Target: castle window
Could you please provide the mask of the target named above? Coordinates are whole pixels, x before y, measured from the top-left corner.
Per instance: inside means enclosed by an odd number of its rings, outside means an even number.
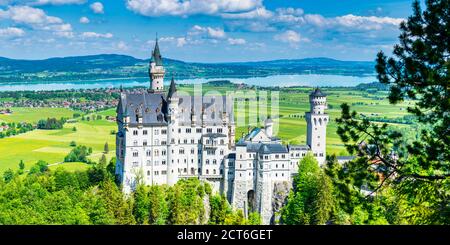
[[[220,141],[221,146],[222,145],[224,144],[224,140],[222,138]]]
[[[167,142],[165,141],[161,141],[161,145],[167,145]]]
[[[278,168],[278,164],[276,164],[276,168]]]
[[[191,133],[191,128],[186,128],[186,133]]]
[[[138,141],[134,140],[136,141],[133,141],[133,145],[136,146],[138,145]]]
[[[209,170],[207,168],[206,173],[207,174],[209,174]]]
[[[217,160],[215,158],[213,161],[214,166],[215,165],[217,164]]]
[[[193,139],[191,139],[191,144],[195,144],[195,140]]]
[[[282,164],[282,168],[286,167],[284,166],[286,165]]]
[[[162,175],[166,175],[167,173],[168,172],[164,170],[162,171],[161,172]]]
[[[196,133],[202,133],[202,129],[201,128],[197,128],[196,131]]]
[[[187,168],[184,168],[183,172],[186,173],[187,173]]]
[[[154,135],[159,135],[159,130],[157,129],[154,130]]]
[[[138,131],[137,130],[133,130],[133,135],[138,135]]]
[[[138,157],[138,152],[136,151],[135,152],[134,151],[132,155],[134,156],[132,157]]]
[[[212,128],[207,128],[207,133],[212,133]]]
[[[282,158],[285,159],[285,155],[283,154],[282,153]]]
[[[275,156],[276,159],[279,159],[279,155],[277,153]]]
[[[217,133],[222,133],[223,132],[222,128],[218,128],[217,131]]]
[[[155,171],[154,174],[155,175],[159,175],[159,171]]]
[[[179,128],[178,131],[178,133],[181,133],[181,128]]]
[[[179,154],[184,154],[184,149],[179,149]]]
[[[151,156],[151,151],[149,150],[146,151],[146,156],[149,157]]]
[[[150,171],[147,171],[147,175],[149,176],[150,175]]]
[[[165,156],[166,154],[166,150],[162,150],[161,153],[162,156]]]
[[[209,159],[207,159],[206,162],[207,165],[211,164],[210,163]]]
[[[187,144],[187,139],[184,139],[183,143],[184,141],[184,144]]]
[[[161,134],[166,135],[167,134],[167,130],[163,129],[162,131],[161,129]]]
[[[143,130],[143,135],[147,135],[147,130]]]
[[[216,169],[214,169],[213,172],[213,174],[216,174]]]
[[[143,140],[143,145],[146,146],[147,146],[147,140]]]
[[[159,156],[159,152],[160,151],[156,150],[155,149],[154,156]]]
[[[194,175],[195,173],[195,169],[193,168],[191,168],[191,174]]]
[[[220,170],[220,174],[222,175],[223,174],[223,170],[221,168]]]
[[[220,155],[223,155],[224,153],[224,151],[222,150],[220,150]]]
[[[195,153],[195,149],[193,147],[191,150],[191,154],[194,154]]]

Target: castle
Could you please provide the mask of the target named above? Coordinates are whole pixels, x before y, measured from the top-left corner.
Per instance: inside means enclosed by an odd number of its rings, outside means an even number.
[[[273,199],[275,185],[283,183],[291,187],[293,176],[297,173],[299,160],[311,151],[321,165],[325,162],[326,136],[326,127],[330,117],[325,113],[326,105],[326,95],[316,88],[310,95],[310,110],[305,116],[307,123],[307,145],[283,145],[280,139],[273,135],[273,121],[268,117],[264,122],[264,128],[255,128],[235,143],[235,126],[232,100],[226,96],[201,96],[179,95],[173,77],[166,95],[163,83],[165,72],[157,40],[150,61],[149,74],[151,86],[148,91],[135,93],[121,92],[117,112],[118,130],[116,136],[116,171],[125,193],[131,193],[139,182],[149,185],[174,184],[181,178],[197,178],[210,183],[216,192],[224,193],[233,207],[244,210],[245,215],[252,211],[260,212],[264,224],[272,223],[274,214]]]

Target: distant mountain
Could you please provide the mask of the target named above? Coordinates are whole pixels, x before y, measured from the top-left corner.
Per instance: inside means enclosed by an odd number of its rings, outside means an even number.
[[[0,82],[25,82],[80,80],[86,80],[112,78],[141,77],[148,76],[148,64],[149,60],[144,60],[125,55],[109,54],[102,54],[100,55],[78,56],[74,57],[54,58],[39,60],[19,60],[0,57]],[[169,74],[174,73],[177,78],[212,78],[235,77],[263,76],[289,74],[325,74],[348,75],[360,76],[369,75],[374,73],[374,62],[348,61],[343,61],[326,58],[315,58],[250,62],[218,63],[198,63],[186,62],[165,58],[163,62]]]

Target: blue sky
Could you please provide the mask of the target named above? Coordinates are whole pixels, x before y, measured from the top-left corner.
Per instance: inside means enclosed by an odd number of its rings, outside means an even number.
[[[188,61],[205,62],[221,62],[303,58],[310,57],[327,57],[345,60],[374,60],[376,54],[380,49],[390,53],[399,35],[398,24],[411,14],[411,0],[228,0],[0,0],[0,56],[14,58],[29,59],[109,53],[127,54],[140,58],[148,58],[154,43],[156,33],[158,33],[162,55],[166,57]]]

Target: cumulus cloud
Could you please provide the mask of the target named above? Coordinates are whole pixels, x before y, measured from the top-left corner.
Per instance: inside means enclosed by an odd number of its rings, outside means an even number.
[[[274,35],[274,39],[281,42],[288,43],[293,46],[297,46],[298,43],[303,42],[309,42],[311,41],[307,38],[304,38],[298,33],[292,30],[288,30],[282,33]]]
[[[32,2],[32,4],[37,5],[58,5],[75,4],[82,4],[86,2],[86,0],[37,0],[34,2]]]
[[[0,19],[8,19],[16,23],[25,25],[29,26],[33,29],[38,30],[50,31],[59,36],[66,37],[73,37],[72,26],[61,19],[57,17],[47,15],[42,9],[32,7],[28,6],[11,6],[6,10],[0,10]]]
[[[120,42],[116,43],[115,48],[116,48],[120,50],[125,51],[129,49],[128,45],[123,41],[118,41]]]
[[[0,10],[0,18],[4,18],[9,19],[17,23],[35,25],[55,24],[59,24],[63,22],[61,18],[46,15],[46,14],[42,9],[25,6],[12,6],[5,10]]]
[[[195,35],[202,35],[206,38],[217,39],[222,39],[226,37],[226,35],[223,29],[219,28],[207,27],[203,27],[198,25],[194,25],[188,33],[188,35],[194,36]]]
[[[82,38],[106,38],[108,39],[113,37],[113,34],[109,33],[101,34],[102,33],[90,32],[83,32],[81,35]]]
[[[227,40],[230,45],[242,45],[246,44],[246,40],[241,38],[235,38],[237,39],[232,38],[228,38],[228,40]]]
[[[86,17],[84,16],[80,18],[79,21],[80,23],[85,24],[87,24],[91,21]]]
[[[91,4],[90,7],[93,12],[97,14],[103,14],[104,12],[104,7],[102,3],[100,2],[95,2]]]
[[[16,37],[20,37],[24,35],[25,35],[25,31],[21,30],[23,29],[12,27],[7,27],[9,28],[0,29],[0,37],[5,37],[9,38]]]
[[[128,9],[136,13],[146,16],[160,16],[164,15],[181,16],[186,16],[198,14],[215,15],[219,15],[223,13],[233,13],[251,11],[258,7],[262,6],[262,0],[127,0],[126,5]]]

